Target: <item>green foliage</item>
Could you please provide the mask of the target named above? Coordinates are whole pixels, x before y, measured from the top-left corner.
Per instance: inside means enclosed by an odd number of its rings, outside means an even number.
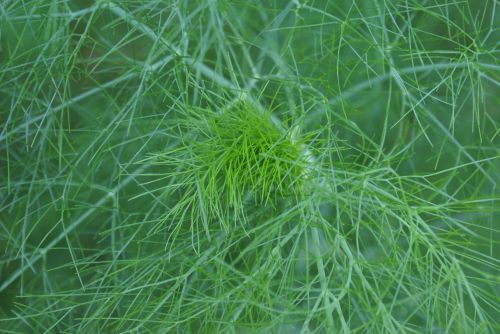
[[[227,232],[231,220],[238,223],[244,223],[247,219],[246,206],[256,205],[260,206],[275,205],[279,199],[300,197],[303,190],[303,179],[305,175],[305,159],[304,144],[288,131],[282,130],[279,123],[274,123],[270,112],[260,110],[249,102],[239,101],[230,108],[226,108],[219,112],[201,109],[188,110],[184,119],[177,122],[182,129],[180,137],[181,145],[152,156],[153,164],[161,166],[165,173],[160,179],[170,178],[173,182],[168,188],[167,197],[173,193],[181,193],[180,198],[166,215],[165,220],[188,221],[194,225],[200,222],[204,225],[208,235],[208,225],[219,222]]]
[[[500,125],[498,1],[448,0],[172,1],[0,0],[0,333],[495,333],[500,331],[500,252]]]

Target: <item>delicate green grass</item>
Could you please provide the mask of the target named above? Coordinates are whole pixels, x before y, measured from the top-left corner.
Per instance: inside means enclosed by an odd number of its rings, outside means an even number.
[[[417,0],[333,1],[125,1],[6,0],[0,3],[0,333],[497,333],[500,329],[500,263],[498,250],[500,237],[500,150],[498,1]]]
[[[168,211],[160,222],[160,227],[180,224],[186,220],[195,228],[199,225],[203,226],[210,241],[209,225],[220,224],[223,230],[228,232],[232,221],[238,224],[246,224],[247,218],[246,207],[261,206],[275,206],[279,200],[290,198],[297,200],[305,190],[304,181],[306,174],[307,153],[298,135],[282,129],[280,124],[275,122],[270,112],[262,110],[247,101],[238,101],[228,108],[224,108],[221,112],[200,109],[188,110],[184,118],[176,124],[181,130],[180,136],[181,146],[161,151],[142,163],[150,161],[159,168],[158,179],[155,183],[166,199],[178,193],[180,197]],[[170,180],[169,186],[164,185]]]

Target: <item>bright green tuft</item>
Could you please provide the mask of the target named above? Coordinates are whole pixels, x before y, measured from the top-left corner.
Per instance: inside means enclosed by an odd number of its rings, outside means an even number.
[[[219,112],[203,109],[194,109],[189,111],[184,123],[185,130],[181,147],[170,149],[153,156],[156,165],[165,166],[166,174],[160,178],[171,178],[177,186],[169,187],[167,194],[180,193],[181,198],[167,216],[177,221],[185,219],[202,223],[206,226],[218,220],[227,231],[231,221],[246,221],[245,203],[274,206],[279,201],[293,200],[301,196],[306,161],[303,142],[275,122],[271,113],[261,109],[248,101],[242,101],[232,107]]]

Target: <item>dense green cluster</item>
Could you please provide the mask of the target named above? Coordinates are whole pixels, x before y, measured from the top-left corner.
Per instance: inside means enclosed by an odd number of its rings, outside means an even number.
[[[304,144],[296,135],[286,130],[273,118],[272,114],[247,101],[240,101],[218,113],[204,108],[189,110],[184,121],[185,127],[180,146],[154,155],[152,159],[158,165],[163,165],[169,178],[173,179],[174,186],[168,188],[167,194],[180,193],[180,199],[167,216],[175,221],[180,220],[197,221],[205,224],[220,223],[227,229],[231,222],[240,223],[245,222],[248,213],[245,205],[274,206],[280,201],[293,201],[302,195],[306,164],[306,154]]]

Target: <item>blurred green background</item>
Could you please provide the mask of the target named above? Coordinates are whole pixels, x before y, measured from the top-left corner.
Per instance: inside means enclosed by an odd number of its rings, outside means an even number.
[[[490,333],[498,329],[499,288],[498,243],[500,236],[499,216],[500,142],[498,1],[435,0],[319,1],[121,1],[114,4],[107,1],[3,0],[0,7],[0,332],[202,332],[298,332],[309,314],[311,332],[329,332],[322,324],[323,310],[314,309],[315,284],[301,297],[307,311],[288,314],[273,328],[274,313],[261,306],[271,302],[256,292],[256,300],[240,310],[238,304],[216,299],[246,281],[221,262],[233,263],[238,270],[252,276],[275,246],[272,237],[284,237],[301,217],[292,214],[282,229],[271,224],[276,212],[255,207],[254,235],[246,238],[241,230],[225,241],[200,239],[196,250],[188,225],[170,250],[165,248],[168,235],[151,233],[177,198],[164,192],[167,181],[158,176],[167,171],[146,164],[143,160],[180,142],[182,133],[177,126],[188,106],[217,109],[244,93],[252,96],[279,118],[286,127],[299,126],[301,133],[316,133],[318,141],[312,144],[332,171],[344,177],[345,208],[327,200],[330,194],[324,194],[323,219],[344,225],[346,240],[354,244],[361,239],[366,257],[373,251],[373,263],[392,268],[378,248],[377,221],[384,215],[375,208],[401,204],[386,193],[399,197],[416,211],[452,252],[477,291],[478,301],[489,320],[467,328]],[[433,327],[424,312],[411,318],[412,304],[401,299],[402,309],[395,307],[393,316],[416,332],[459,333],[461,322],[448,313],[435,323],[450,323],[450,328]],[[341,307],[353,331],[370,332],[370,327],[363,327],[363,314],[376,305],[357,305],[351,300]],[[259,279],[259,290],[289,287],[302,281],[289,271]],[[172,299],[162,305],[164,285],[194,281],[192,295],[174,285]],[[367,222],[366,234],[355,235],[349,226],[357,219]],[[319,274],[295,258],[292,267],[313,277]],[[283,310],[303,305],[280,293]],[[405,232],[390,247],[410,248]],[[462,301],[466,310],[474,307],[467,290]],[[390,306],[397,294],[388,293],[380,298]],[[376,184],[377,191],[365,193],[364,182]],[[383,276],[369,275],[376,285],[385,283]],[[338,285],[348,273],[332,267],[339,275]],[[246,330],[230,327],[232,318]],[[381,319],[373,329],[387,327]],[[324,244],[338,245],[325,236]],[[448,270],[457,264],[441,263]]]

